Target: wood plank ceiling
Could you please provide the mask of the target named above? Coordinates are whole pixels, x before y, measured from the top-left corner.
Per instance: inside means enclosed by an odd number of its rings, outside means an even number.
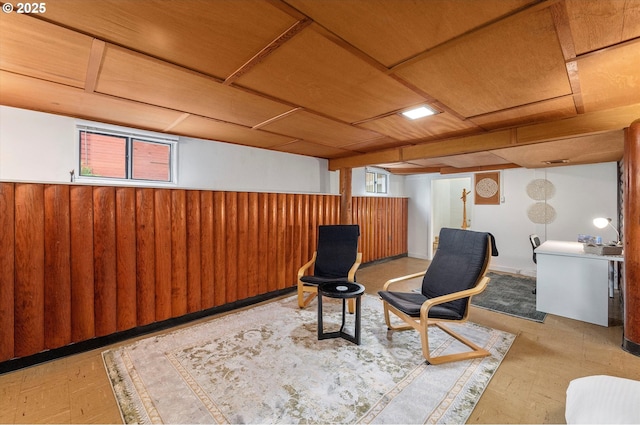
[[[622,156],[623,129],[640,116],[640,1],[604,0],[347,0],[48,0],[43,14],[0,13],[0,104],[139,128],[329,159],[330,169],[376,165],[398,173],[443,172],[521,166],[535,169],[562,163],[577,164],[619,160]],[[440,114],[412,121],[403,118],[399,112],[424,104],[434,107]]]

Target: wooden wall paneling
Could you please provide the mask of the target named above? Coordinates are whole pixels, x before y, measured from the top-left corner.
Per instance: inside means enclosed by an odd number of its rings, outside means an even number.
[[[214,265],[214,288],[215,305],[217,306],[226,303],[226,283],[227,279],[226,272],[226,229],[227,231],[226,222],[226,204],[225,193],[218,191],[214,193],[214,213],[215,235],[215,243],[214,252],[215,256]]]
[[[206,309],[215,306],[214,295],[214,284],[215,280],[214,273],[214,236],[215,232],[214,223],[213,191],[200,191],[201,221],[201,270],[200,274],[201,280],[201,308]]]
[[[360,231],[361,229],[360,223],[358,217],[359,202],[359,198],[355,197],[353,197],[351,201],[351,215],[350,219],[352,224],[356,224],[360,226]],[[358,241],[358,249],[360,253],[362,249],[362,238],[360,237]]]
[[[402,237],[402,241],[400,251],[400,253],[408,253],[408,199],[404,198],[406,199],[402,199],[401,206],[402,204],[401,211],[401,215],[402,213],[401,219],[402,227],[399,233]]]
[[[382,198],[372,198],[372,222],[370,227],[372,235],[372,259],[374,260],[380,258],[380,249],[382,245],[382,236],[381,234],[383,230],[384,222],[382,218],[381,209],[381,202]]]
[[[301,200],[301,208],[299,226],[300,224],[300,231],[301,249],[299,263],[297,264],[296,275],[297,277],[297,270],[308,261],[309,261],[312,255],[309,251],[311,244],[309,240],[309,194],[304,194],[300,196]]]
[[[238,201],[236,192],[225,192],[225,198],[226,220],[226,244],[225,248],[226,256],[225,260],[226,264],[226,279],[225,286],[226,296],[225,300],[228,303],[238,300],[238,271],[237,267],[238,261]]]
[[[395,239],[399,236],[396,232],[399,230],[397,226],[397,219],[400,218],[397,208],[399,204],[398,204],[396,199],[390,199],[389,206],[391,214],[389,214],[389,232],[388,243],[390,252],[395,253],[396,251],[395,244],[396,246]]]
[[[70,191],[70,201],[71,277],[71,292],[72,342],[78,342],[95,337],[95,312],[94,263],[93,202],[93,188],[89,186],[71,186]]]
[[[136,299],[137,322],[139,326],[147,325],[155,321],[156,310],[155,305],[155,228],[154,219],[155,215],[154,210],[154,189],[148,188],[138,188],[136,191],[136,288],[137,292]]]
[[[397,247],[397,240],[399,236],[398,232],[399,228],[397,220],[400,216],[398,214],[398,205],[399,207],[398,199],[390,199],[390,204],[389,211],[394,214],[390,217],[390,228],[391,226],[389,237],[390,252],[395,255],[398,250]]]
[[[327,219],[326,224],[331,225],[339,223],[339,214],[337,217],[339,210],[334,203],[337,197],[329,195],[325,195],[325,201],[326,215]]]
[[[20,357],[36,353],[44,350],[44,195],[43,184],[15,184],[15,242],[14,261],[15,285],[14,290],[15,304],[14,308],[15,320],[15,356]]]
[[[384,198],[378,198],[381,204],[378,210],[382,227],[381,232],[379,232],[381,241],[380,249],[378,251],[378,258],[384,258],[386,253],[390,252],[389,240],[390,232],[390,219],[393,213],[389,208],[389,198]]]
[[[284,217],[285,221],[284,226],[284,278],[282,284],[284,288],[292,286],[295,282],[293,270],[294,254],[294,242],[293,238],[294,222],[294,194],[285,194],[285,212]]]
[[[268,197],[267,211],[268,209],[268,248],[266,260],[268,269],[267,280],[267,285],[266,292],[270,292],[276,290],[278,286],[277,281],[278,277],[277,273],[278,259],[278,233],[277,222],[278,218],[277,209],[278,201],[277,194],[269,192]]]
[[[168,279],[162,282],[163,300],[169,300],[169,305],[164,307],[164,313],[169,315],[165,318],[172,317],[177,317],[187,313],[187,207],[187,199],[185,190],[177,189],[168,192],[168,204],[170,217],[169,222],[168,238],[163,235],[158,235],[158,212],[156,212],[156,265],[159,261],[158,254],[159,246],[166,246],[165,250],[170,254],[163,260],[169,264]],[[160,269],[156,268],[156,273],[160,273]],[[157,283],[156,292],[160,289]],[[155,282],[159,282],[157,274]],[[158,313],[158,304],[155,309]],[[156,296],[158,303],[158,292]]]
[[[186,193],[187,199],[187,264],[186,289],[187,293],[187,312],[194,312],[202,309],[202,286],[201,278],[202,250],[201,244],[202,240],[201,209],[201,201],[200,192],[195,190],[191,190]]]
[[[259,294],[259,281],[261,277],[259,269],[260,260],[259,251],[260,238],[259,229],[259,198],[258,193],[253,192],[248,194],[248,201],[247,209],[248,219],[247,242],[247,294],[250,298]]]
[[[269,194],[265,193],[258,193],[258,237],[257,241],[258,251],[258,273],[259,277],[257,291],[262,294],[268,292],[268,282],[271,269],[269,261],[270,230],[269,221],[270,216],[269,211]]]
[[[116,246],[117,268],[117,330],[121,331],[134,328],[137,324],[136,304],[137,306],[136,274],[136,189],[129,187],[118,187],[116,191]]]
[[[95,324],[96,336],[102,336],[117,332],[117,316],[116,312],[117,304],[117,285],[116,281],[117,271],[116,245],[115,196],[115,189],[111,187],[94,187],[93,194],[93,210],[94,222],[93,226],[94,236],[94,288],[95,310]]]
[[[311,259],[314,253],[317,249],[317,239],[318,217],[318,195],[309,195],[309,219],[307,229],[308,227],[309,241],[309,254],[307,261]],[[313,268],[309,271],[312,272]]]
[[[325,199],[324,195],[317,195],[317,222],[316,227],[325,224],[325,212],[324,203]]]
[[[332,223],[335,224],[339,224],[341,223],[342,211],[342,200],[340,196],[333,195],[332,197],[333,201],[333,219]]]
[[[172,316],[172,275],[173,257],[172,246],[174,242],[172,235],[172,203],[178,199],[172,199],[172,195],[170,189],[153,189],[154,203],[154,247],[155,253],[154,257],[155,275],[155,321],[165,320]],[[181,236],[176,236],[177,240]]]
[[[14,328],[15,324],[14,319],[14,253],[15,247],[14,228],[15,230],[14,210],[15,206],[14,197],[15,192],[13,183],[4,183],[0,182],[0,253],[0,297],[0,362],[10,359],[14,357]]]
[[[365,230],[366,251],[367,261],[371,261],[375,258],[373,253],[374,245],[374,239],[375,235],[371,232],[374,230],[372,225],[373,221],[373,198],[367,197],[365,201],[365,214],[366,214],[364,226]]]
[[[391,226],[391,219],[394,214],[390,207],[390,198],[380,198],[381,203],[381,207],[379,210],[383,228],[384,230],[380,236],[382,241],[382,245],[379,251],[380,258],[383,258],[387,254],[391,252],[390,239],[392,229]]]
[[[398,198],[394,209],[397,215],[395,218],[394,222],[396,226],[394,233],[394,240],[396,244],[394,252],[394,255],[398,255],[403,253],[403,241],[405,236],[401,233],[407,229],[404,229],[403,216],[403,199]]]
[[[302,234],[302,229],[304,221],[303,218],[303,209],[302,205],[303,199],[303,195],[298,194],[293,196],[293,213],[291,221],[293,226],[292,243],[291,277],[288,286],[295,286],[297,283],[297,271],[303,263],[302,254],[302,247],[303,243]]]
[[[370,215],[368,221],[369,245],[369,250],[370,260],[375,260],[377,257],[378,236],[378,232],[376,232],[378,223],[377,204],[377,198],[371,197],[369,199],[369,213]]]
[[[370,197],[363,198],[362,213],[362,226],[361,230],[363,245],[363,261],[366,262],[371,261],[370,233],[369,235],[370,228],[369,224],[371,219]]]
[[[237,240],[236,265],[237,272],[236,285],[237,290],[236,295],[236,299],[246,299],[249,295],[248,284],[248,249],[249,243],[248,238],[249,234],[248,229],[249,225],[248,198],[248,192],[241,192],[236,195],[237,205],[236,209],[237,213]]]
[[[367,221],[369,216],[367,206],[368,208],[369,198],[365,197],[366,198],[362,198],[361,213],[360,212],[361,220],[361,231],[363,259],[364,262],[368,262],[370,259],[369,238],[368,231],[369,227]]]
[[[0,183],[0,224],[3,274],[0,295],[1,327],[0,359],[30,355],[40,351],[153,322],[295,285],[296,270],[310,258],[316,247],[318,225],[337,224],[340,217],[340,198],[332,195],[313,195],[195,191],[158,189]],[[353,203],[352,220],[361,226],[360,243],[365,262],[405,253],[407,249],[407,199],[393,198],[355,197]]]
[[[383,198],[372,198],[372,210],[373,216],[372,229],[373,237],[373,260],[380,258],[381,252],[381,248],[383,245],[382,234],[384,230],[384,221],[383,217],[382,204]]]
[[[401,249],[401,253],[407,253],[408,251],[408,199],[402,199],[401,207],[401,211],[402,217],[401,216],[402,229],[400,233],[402,237]]]
[[[286,235],[287,231],[286,210],[286,194],[277,194],[277,222],[276,226],[277,230],[277,257],[276,270],[277,277],[275,289],[282,289],[285,287],[286,277],[286,259],[287,254]]]
[[[70,230],[70,194],[68,185],[44,185],[44,232],[45,254],[44,285],[44,322],[45,348],[50,349],[61,347],[71,342],[71,313]]]

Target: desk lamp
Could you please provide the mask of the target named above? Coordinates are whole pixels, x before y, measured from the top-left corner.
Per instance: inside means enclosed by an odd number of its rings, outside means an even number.
[[[616,233],[617,235],[617,239],[616,244],[619,245],[620,243],[620,235],[618,231],[611,223],[612,219],[610,218],[595,218],[593,221],[594,226],[601,229],[605,228],[608,225],[612,227]]]

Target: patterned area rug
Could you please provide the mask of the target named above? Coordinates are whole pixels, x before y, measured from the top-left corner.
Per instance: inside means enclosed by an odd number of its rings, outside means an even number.
[[[489,357],[435,366],[427,364],[422,356],[419,335],[416,331],[388,332],[384,323],[381,303],[376,297],[364,295],[362,299],[362,343],[358,346],[341,338],[318,341],[316,303],[304,310],[298,309],[295,296],[272,302],[159,336],[144,339],[127,346],[103,352],[103,359],[125,422],[132,423],[465,423],[514,340],[514,335],[471,323],[450,325],[451,327],[491,352]],[[339,300],[323,298],[325,332],[340,328],[341,304]],[[437,328],[429,333],[432,350],[446,352],[462,349],[459,343]],[[348,314],[345,330],[352,330],[354,315]]]
[[[486,289],[480,294],[472,298],[472,305],[505,314],[538,322],[544,322],[547,314],[536,310],[536,295],[531,292],[536,288],[536,279],[532,277],[522,276],[517,276],[490,272],[486,275],[491,279]]]

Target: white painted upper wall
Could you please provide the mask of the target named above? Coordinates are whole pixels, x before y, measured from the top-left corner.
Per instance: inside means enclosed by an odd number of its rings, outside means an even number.
[[[315,193],[338,194],[339,173],[328,171],[328,160],[218,142],[214,142],[180,136],[178,144],[178,184],[174,187],[198,189],[238,191]],[[79,168],[76,147],[76,119],[68,117],[8,107],[0,106],[0,180],[63,183],[70,183],[70,171],[74,169],[77,177]]]
[[[542,240],[559,240],[576,241],[579,234],[601,235],[604,242],[617,238],[612,228],[598,229],[593,226],[592,219],[598,217],[611,217],[613,225],[617,227],[617,198],[618,194],[617,163],[611,163],[555,167],[542,169],[509,169],[501,171],[501,191],[504,201],[498,205],[474,205],[473,187],[467,201],[468,215],[472,217],[470,230],[489,231],[496,237],[499,256],[492,259],[491,269],[535,276],[536,265],[532,262],[532,250],[528,235],[535,233]],[[437,211],[440,203],[449,203],[450,199],[439,199],[432,196],[432,180],[470,177],[473,185],[473,174],[446,175],[427,175],[407,176],[405,186],[409,199],[409,224],[408,247],[409,255],[420,258],[432,258],[431,246],[433,239],[431,224],[433,211]],[[556,211],[556,218],[550,224],[535,224],[529,219],[527,211],[536,201],[529,197],[526,189],[528,184],[535,179],[546,179],[554,185],[556,193],[545,201]]]

